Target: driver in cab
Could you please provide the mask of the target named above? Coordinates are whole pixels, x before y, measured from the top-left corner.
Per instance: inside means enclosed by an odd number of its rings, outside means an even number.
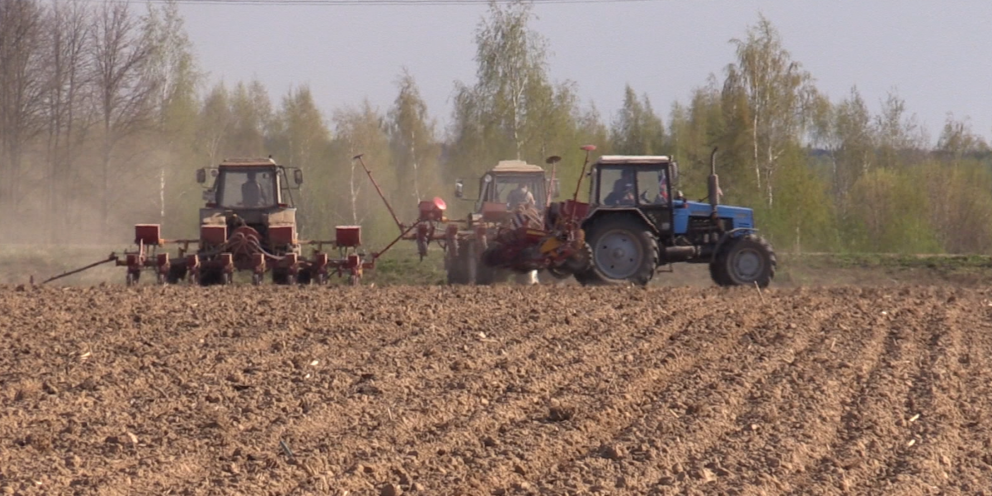
[[[528,185],[522,182],[518,184],[517,189],[511,191],[508,196],[507,201],[509,210],[512,211],[516,210],[518,206],[523,205],[536,206],[536,202],[532,193],[528,189]]]
[[[628,169],[622,171],[620,178],[614,182],[612,191],[604,198],[604,204],[611,206],[619,206],[634,205],[636,202],[636,196],[634,178],[634,172]]]
[[[242,194],[242,199],[244,207],[260,207],[268,204],[268,200],[262,187],[256,180],[256,172],[247,172],[247,181],[241,186]]]

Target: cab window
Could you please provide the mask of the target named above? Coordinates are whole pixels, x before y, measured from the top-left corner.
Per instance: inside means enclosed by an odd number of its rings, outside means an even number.
[[[608,206],[623,206],[634,205],[636,201],[635,180],[633,170],[626,168],[604,168],[600,169],[599,195],[598,202],[603,205]]]
[[[639,203],[643,205],[655,205],[668,203],[668,179],[665,169],[657,169],[653,170],[646,170],[637,172],[638,198]]]
[[[275,182],[273,174],[267,171],[222,171],[221,178],[219,205],[225,208],[262,208],[275,205]]]

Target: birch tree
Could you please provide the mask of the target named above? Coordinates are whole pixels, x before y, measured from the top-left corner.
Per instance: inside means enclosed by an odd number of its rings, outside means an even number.
[[[476,81],[474,85],[457,84],[455,98],[452,160],[473,173],[479,173],[499,160],[526,158],[529,132],[541,128],[542,106],[548,110],[546,103],[561,99],[548,89],[546,40],[528,26],[533,17],[530,4],[524,0],[513,0],[504,6],[490,0],[488,16],[482,19],[476,32]]]
[[[746,106],[745,112],[738,115],[747,119],[744,123],[750,134],[751,158],[756,184],[770,208],[774,203],[774,176],[779,166],[779,160],[791,144],[795,143],[802,138],[810,119],[810,106],[816,94],[811,75],[784,49],[779,34],[765,17],[761,16],[757,25],[748,27],[746,38],[731,40],[736,52],[736,62],[728,66],[724,91],[742,98]]]
[[[424,190],[433,190],[438,181],[437,168],[437,159],[440,151],[437,141],[434,121],[429,117],[426,104],[422,98],[413,76],[405,68],[398,82],[399,92],[388,114],[389,121],[388,125],[394,170],[397,178],[396,198],[400,199],[400,205],[414,204],[424,198]]]

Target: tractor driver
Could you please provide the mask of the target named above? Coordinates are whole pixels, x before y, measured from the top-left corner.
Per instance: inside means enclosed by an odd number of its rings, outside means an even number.
[[[508,201],[508,206],[510,211],[514,211],[519,205],[525,205],[536,206],[536,202],[532,193],[528,191],[528,185],[521,181],[516,189],[510,192],[507,199]]]
[[[242,186],[242,199],[244,207],[258,207],[267,205],[267,198],[261,186],[256,180],[256,172],[247,172],[247,181]]]
[[[614,182],[613,189],[604,199],[604,203],[609,206],[626,205],[631,205],[635,204],[636,200],[634,184],[634,171],[629,169],[623,170],[619,179]]]

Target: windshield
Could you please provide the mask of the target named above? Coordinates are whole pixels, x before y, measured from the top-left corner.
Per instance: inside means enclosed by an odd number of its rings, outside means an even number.
[[[620,167],[604,167],[600,169],[599,203],[608,206],[632,206],[636,204],[667,204],[669,188],[666,168]]]
[[[218,205],[223,208],[262,208],[276,205],[275,190],[275,178],[272,171],[236,171],[226,170],[221,172],[218,182]]]
[[[507,175],[495,176],[495,183],[485,183],[485,190],[482,199],[487,202],[505,203],[511,209],[522,203],[530,203],[539,207],[544,205],[546,201],[546,193],[544,177],[540,174],[511,176]]]

